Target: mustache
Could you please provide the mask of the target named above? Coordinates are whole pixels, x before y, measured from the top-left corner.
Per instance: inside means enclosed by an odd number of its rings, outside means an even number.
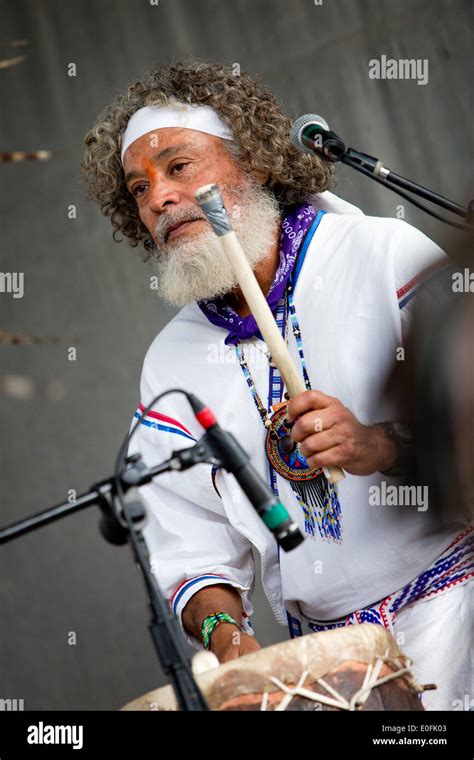
[[[175,226],[187,222],[202,220],[206,220],[205,216],[201,214],[196,210],[191,209],[187,210],[184,209],[173,214],[167,214],[160,218],[155,227],[155,235],[162,244],[166,243],[170,232]]]

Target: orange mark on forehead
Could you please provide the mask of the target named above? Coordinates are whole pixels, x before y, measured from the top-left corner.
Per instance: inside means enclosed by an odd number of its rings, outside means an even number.
[[[151,158],[146,157],[142,159],[142,163],[143,169],[150,177],[155,178],[157,174],[157,168]]]

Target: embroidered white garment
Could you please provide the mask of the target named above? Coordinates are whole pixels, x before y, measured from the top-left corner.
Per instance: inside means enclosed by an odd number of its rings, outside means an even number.
[[[263,588],[278,621],[286,625],[286,611],[299,612],[318,620],[335,620],[381,599],[410,582],[440,554],[460,531],[459,524],[448,525],[442,530],[435,526],[430,512],[411,507],[387,507],[369,503],[369,488],[394,481],[378,473],[367,477],[346,476],[339,484],[342,540],[338,544],[317,534],[289,553],[279,551],[274,539],[230,475],[220,470],[212,483],[210,465],[201,464],[183,473],[167,473],[140,490],[150,513],[144,533],[159,584],[179,618],[190,597],[204,586],[228,582],[242,591],[246,626],[253,611],[251,600],[254,577],[252,544],[261,554]],[[364,425],[396,418],[396,411],[380,399],[380,387],[401,343],[419,272],[428,266],[445,259],[443,252],[419,231],[400,220],[369,217],[327,192],[312,199],[314,207],[326,210],[309,245],[293,296],[311,387],[338,398]],[[264,449],[265,431],[232,346],[225,346],[226,330],[211,324],[194,302],[184,307],[155,338],[145,357],[141,381],[141,405],[146,406],[158,392],[177,386],[192,392],[212,408],[221,426],[235,435],[261,476],[268,482],[268,465]],[[140,451],[149,466],[170,457],[172,451],[192,445],[203,433],[184,397],[177,393],[164,399],[144,420],[131,443],[130,452]],[[255,337],[244,344],[247,361],[259,395],[266,402],[268,395],[268,364],[265,344]],[[304,533],[304,516],[288,481],[277,476],[280,498]],[[294,338],[289,329],[289,347],[296,366],[301,368]],[[411,509],[411,519],[400,520],[397,509]]]

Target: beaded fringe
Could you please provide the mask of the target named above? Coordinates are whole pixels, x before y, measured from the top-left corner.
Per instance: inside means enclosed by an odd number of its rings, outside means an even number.
[[[290,481],[292,489],[302,508],[305,521],[304,525],[305,533],[309,536],[314,537],[318,531],[320,537],[338,542],[342,541],[342,533],[340,521],[341,511],[336,484],[327,480],[323,473],[314,479],[305,481]]]

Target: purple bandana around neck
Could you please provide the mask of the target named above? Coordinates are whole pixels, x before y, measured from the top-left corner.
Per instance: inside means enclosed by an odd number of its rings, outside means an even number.
[[[315,218],[316,212],[310,204],[296,204],[291,206],[282,221],[280,236],[280,261],[276,271],[272,285],[266,299],[272,312],[275,313],[278,304],[284,292],[289,277],[292,271],[303,240]],[[196,303],[210,322],[229,331],[224,344],[237,344],[239,340],[245,340],[254,336],[263,339],[253,316],[242,317],[226,302],[224,296],[214,299],[204,299]]]

